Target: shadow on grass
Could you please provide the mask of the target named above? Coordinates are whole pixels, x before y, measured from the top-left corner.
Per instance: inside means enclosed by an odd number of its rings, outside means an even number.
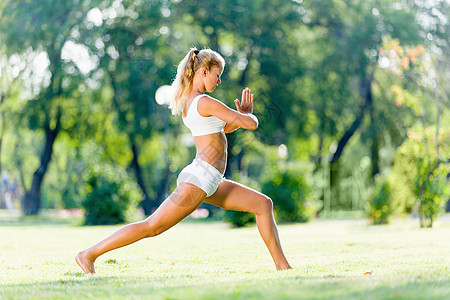
[[[5,285],[2,293],[5,299],[13,298],[17,299],[30,298],[92,298],[109,299],[113,298],[154,299],[294,299],[436,299],[450,299],[450,279],[422,280],[415,278],[406,279],[405,282],[393,282],[388,278],[373,277],[349,278],[332,276],[328,277],[308,277],[281,273],[280,277],[270,279],[251,279],[245,280],[241,278],[234,280],[230,277],[225,281],[221,280],[215,281],[213,277],[206,281],[191,282],[193,277],[189,274],[155,274],[155,276],[87,276],[80,272],[67,272],[59,280],[37,283]]]

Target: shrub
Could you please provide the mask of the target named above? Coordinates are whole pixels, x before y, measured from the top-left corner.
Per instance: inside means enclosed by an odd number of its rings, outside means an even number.
[[[393,170],[390,177],[392,192],[391,197],[393,204],[394,212],[400,213],[404,212],[408,213],[415,209],[420,217],[420,223],[421,227],[431,227],[435,219],[442,210],[450,194],[450,190],[447,177],[448,169],[448,160],[446,160],[450,155],[450,148],[445,146],[450,136],[450,132],[449,128],[442,128],[436,140],[436,128],[430,127],[425,130],[418,128],[409,131],[408,138],[398,149],[395,156]]]
[[[434,221],[441,212],[444,211],[444,206],[450,195],[450,190],[447,177],[446,179],[447,169],[442,167],[434,167],[437,165],[429,165],[421,161],[418,165],[423,168],[421,175],[418,179],[419,184],[416,189],[416,194],[419,199],[418,213],[420,218],[420,227],[432,227]]]
[[[372,224],[388,224],[392,213],[392,208],[390,204],[390,185],[388,179],[384,177],[377,177],[375,187],[372,193],[369,197],[369,206],[370,208],[369,215]]]
[[[390,203],[393,214],[399,215],[412,213],[416,200],[416,196],[414,192],[415,186],[415,179],[417,176],[417,170],[416,163],[412,149],[404,145],[397,149],[395,155],[391,174],[389,176],[391,203]]]
[[[264,176],[262,187],[262,192],[271,198],[274,204],[274,209],[277,220],[284,222],[307,222],[314,216],[316,209],[312,197],[312,189],[311,185],[308,181],[312,176],[310,169],[303,165],[290,162],[283,162],[275,167],[271,168]]]
[[[139,187],[130,179],[125,170],[119,167],[114,168],[108,165],[101,166],[97,165],[86,174],[86,198],[83,200],[82,205],[85,211],[85,225],[102,225],[123,223],[132,213],[136,209],[138,201],[142,198]]]
[[[224,216],[224,220],[229,223],[234,227],[243,227],[247,225],[256,221],[256,218],[255,214],[254,214],[247,212],[228,210],[226,210]]]

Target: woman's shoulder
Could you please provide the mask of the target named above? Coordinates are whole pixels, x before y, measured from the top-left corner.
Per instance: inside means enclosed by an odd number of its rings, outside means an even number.
[[[217,109],[223,108],[225,105],[219,100],[215,98],[205,94],[203,94],[198,100],[197,105],[197,109],[201,116],[209,116],[213,115],[213,112],[217,111]]]
[[[210,96],[211,95],[202,94],[204,95],[199,95],[198,103],[197,105],[205,106],[209,106],[224,105],[224,103],[218,99],[215,98]]]

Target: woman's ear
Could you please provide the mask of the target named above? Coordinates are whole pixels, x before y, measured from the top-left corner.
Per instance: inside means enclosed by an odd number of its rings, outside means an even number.
[[[205,66],[202,70],[202,74],[204,75],[205,78],[207,75],[207,70]]]

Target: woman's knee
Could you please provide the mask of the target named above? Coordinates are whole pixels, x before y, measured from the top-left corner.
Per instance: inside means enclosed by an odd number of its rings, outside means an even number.
[[[273,211],[273,202],[271,198],[267,196],[263,196],[260,198],[259,205],[259,209],[257,213],[257,214],[272,213]]]
[[[153,237],[159,235],[165,231],[163,224],[162,224],[156,220],[149,219],[145,221],[144,220],[146,227],[146,237]]]

